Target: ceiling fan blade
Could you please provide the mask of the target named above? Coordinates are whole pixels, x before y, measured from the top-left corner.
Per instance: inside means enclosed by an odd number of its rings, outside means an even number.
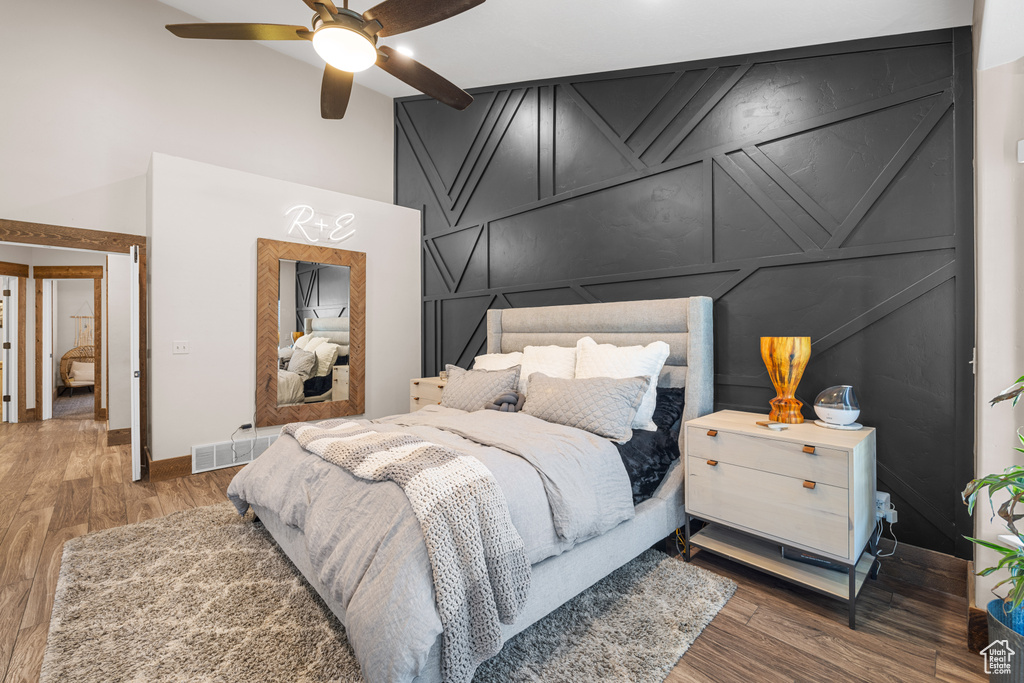
[[[268,24],[234,23],[201,23],[197,24],[175,24],[165,26],[169,31],[178,37],[187,38],[210,39],[248,40],[299,40],[308,39],[308,29],[303,26]],[[307,34],[301,36],[299,32]]]
[[[302,0],[309,8],[315,12],[320,12],[316,5],[318,4],[322,4],[333,14],[338,14],[337,8],[332,0]]]
[[[449,18],[482,4],[485,0],[386,0],[364,12],[362,16],[365,21],[378,21],[384,28],[377,34],[384,37],[414,30]]]
[[[321,97],[321,114],[324,119],[342,119],[346,112],[350,97],[353,83],[353,73],[337,69],[326,64],[322,82]]]
[[[377,66],[409,85],[441,102],[458,110],[463,110],[472,103],[473,97],[449,81],[413,59],[398,52],[387,46],[379,46],[379,51],[387,55],[387,59],[378,57]]]

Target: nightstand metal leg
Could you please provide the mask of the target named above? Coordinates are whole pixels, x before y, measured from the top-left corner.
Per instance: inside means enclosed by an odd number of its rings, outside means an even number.
[[[684,549],[683,556],[685,562],[689,562],[691,558],[690,543],[691,534],[690,533],[690,516],[688,513],[684,513]]]
[[[856,564],[849,566],[849,600],[848,604],[849,616],[849,629],[855,629],[856,613]]]

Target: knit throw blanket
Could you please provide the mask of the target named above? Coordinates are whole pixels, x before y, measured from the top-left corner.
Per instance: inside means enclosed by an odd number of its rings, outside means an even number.
[[[284,428],[305,449],[365,480],[395,482],[403,488],[422,529],[432,570],[437,606],[443,628],[442,673],[445,681],[469,683],[478,665],[501,650],[502,640],[499,623],[511,624],[523,607],[530,587],[531,571],[522,539],[512,524],[506,501],[492,473],[477,459],[402,432],[377,432],[354,422],[335,420],[312,425],[291,423]]]

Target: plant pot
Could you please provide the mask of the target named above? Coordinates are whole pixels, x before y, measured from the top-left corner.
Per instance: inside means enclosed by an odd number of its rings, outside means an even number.
[[[988,618],[989,644],[982,652],[993,648],[992,652],[1002,647],[997,641],[1006,641],[1006,645],[1013,654],[1008,657],[1008,668],[990,667],[990,681],[1024,683],[1024,614],[1024,608],[1020,608],[1006,612],[1004,608],[1004,602],[1000,599],[994,599],[988,605]]]

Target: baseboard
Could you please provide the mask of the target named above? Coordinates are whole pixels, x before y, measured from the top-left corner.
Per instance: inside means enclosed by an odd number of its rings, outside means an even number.
[[[107,446],[116,446],[130,444],[131,442],[131,428],[107,430]]]
[[[885,575],[917,586],[940,591],[957,597],[966,598],[968,590],[968,561],[954,556],[902,543],[900,543],[894,556],[882,560],[882,569]],[[882,555],[892,552],[894,543],[890,540],[883,538],[879,544]]]
[[[149,461],[149,478],[150,482],[154,482],[177,478],[192,474],[192,457],[189,455],[175,458]]]

